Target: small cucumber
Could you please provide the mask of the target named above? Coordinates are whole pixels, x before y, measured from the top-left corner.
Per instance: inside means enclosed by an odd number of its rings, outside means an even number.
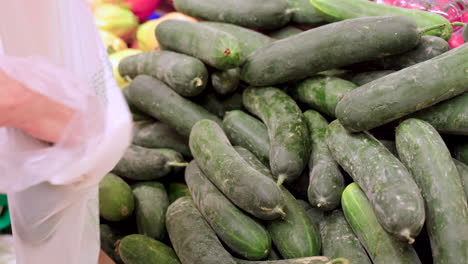
[[[283,28],[273,32],[269,34],[270,37],[274,39],[284,39],[298,34],[303,32],[303,30],[293,26],[287,26]]]
[[[188,146],[188,140],[180,135],[173,129],[167,125],[161,122],[155,121],[141,121],[133,123],[133,136],[132,143],[135,145],[148,148],[167,148],[172,149],[180,153],[185,157],[191,157],[190,150]]]
[[[210,113],[200,106],[182,97],[168,87],[160,81],[152,77],[144,75],[139,75],[133,80],[128,88],[130,93],[131,103],[135,105],[139,109],[168,125],[179,133],[180,135],[188,138],[192,127],[196,122],[202,119],[209,119],[221,123],[218,117]]]
[[[292,11],[292,22],[302,25],[307,26],[318,26],[327,23],[317,10],[313,7],[309,0],[288,0],[289,7]]]
[[[288,4],[286,0],[253,1],[249,0],[174,0],[174,7],[179,11],[202,20],[224,22],[238,25],[249,28],[268,29],[278,28],[288,23],[291,18],[291,10],[288,9]]]
[[[211,81],[213,88],[216,92],[217,93],[221,95],[225,95],[234,92],[238,87],[240,80],[240,69],[238,68],[228,69],[230,70],[221,71],[217,71],[211,74]]]
[[[341,166],[365,192],[371,203],[379,222],[386,231],[401,239],[405,239],[412,243],[421,230],[425,220],[424,202],[418,187],[409,172],[405,167],[390,151],[371,135],[367,133],[359,133],[353,134],[348,131],[336,120],[329,124],[327,132],[327,141],[329,149],[335,159]],[[397,202],[395,202],[396,197],[399,197]]]
[[[266,229],[256,221],[248,216],[239,209],[220,192],[214,184],[210,182],[197,165],[195,161],[191,161],[185,171],[185,179],[192,195],[194,201],[201,214],[218,236],[223,243],[229,248],[244,258],[252,260],[259,260],[267,257],[271,246],[271,239]]]
[[[236,262],[230,254],[226,251],[213,230],[205,220],[197,209],[193,200],[189,197],[183,197],[178,199],[169,206],[166,216],[166,225],[170,239],[174,249],[182,264],[192,264],[196,263],[211,264],[236,264]]]
[[[167,186],[167,190],[169,201],[170,204],[174,202],[176,200],[181,197],[187,196],[191,196],[187,185],[183,183],[169,183]]]
[[[349,225],[342,211],[338,209],[326,215],[323,221],[321,232],[322,238],[322,251],[324,255],[330,258],[346,258],[350,263],[367,264],[372,264],[365,250]]]
[[[135,180],[152,180],[161,178],[168,175],[179,167],[184,165],[182,155],[174,150],[168,149],[154,149],[146,148],[134,145],[131,145],[126,151],[121,159],[112,171],[114,173],[122,177]]]
[[[356,74],[351,78],[351,82],[359,86],[361,86],[388,75],[393,73],[396,71],[390,70],[383,70],[379,71],[371,71],[361,72]]]
[[[241,47],[239,40],[232,35],[220,30],[196,22],[177,20],[167,20],[160,23],[156,28],[156,37],[162,48],[166,50],[171,50],[189,55],[199,59],[205,63],[215,68],[222,70],[238,67],[244,60],[245,54]]]
[[[453,159],[454,162],[460,175],[461,181],[464,188],[465,196],[465,197],[468,201],[468,165],[464,164],[464,163],[459,161],[455,159]]]
[[[217,116],[223,118],[226,112],[239,109],[242,109],[242,93],[235,93],[226,97],[224,96],[220,96],[214,92],[209,91],[209,92],[203,94],[198,98],[196,100],[197,103],[213,114]]]
[[[111,173],[109,173],[103,178],[99,184],[99,206],[100,216],[104,219],[110,221],[120,221],[125,219],[132,215],[134,210],[134,198],[130,186],[123,180],[119,177]]]
[[[312,153],[309,162],[309,171],[308,200],[312,206],[324,211],[333,210],[339,206],[341,199],[341,194],[345,186],[344,178],[340,170],[339,166],[334,159],[328,148],[326,138],[326,134],[328,123],[326,119],[317,112],[313,110],[309,110],[304,113],[304,117],[309,130],[312,146]]]
[[[204,173],[219,189],[228,198],[235,204],[242,209],[258,218],[266,220],[272,220],[283,215],[284,200],[282,196],[281,191],[274,181],[251,167],[247,163],[235,150],[219,125],[213,121],[209,120],[201,120],[194,125],[189,141],[189,145],[195,160],[200,168]]]
[[[331,117],[335,117],[335,108],[341,98],[349,91],[357,87],[354,83],[337,77],[318,75],[301,82],[291,88],[288,92],[291,93],[292,97],[296,100]]]
[[[132,234],[123,238],[120,242],[118,248],[118,253],[124,262],[126,264],[156,264],[160,263],[169,264],[180,264],[178,258],[173,249],[164,244],[163,243],[143,235],[136,234]]]
[[[241,146],[249,150],[253,153],[265,164],[269,164],[269,158],[270,146],[267,128],[261,121],[240,110],[235,110],[226,113],[223,120],[222,125],[223,129],[230,140],[235,145]]]
[[[133,79],[140,74],[149,75],[160,80],[165,83],[180,95],[185,96],[195,96],[199,94],[205,89],[208,78],[208,72],[204,64],[198,59],[179,53],[168,51],[151,51],[137,54],[123,59],[119,64],[119,72],[123,77],[127,76]]]
[[[342,195],[342,201],[343,211],[347,221],[355,234],[366,250],[374,264],[421,264],[417,254],[413,247],[405,241],[401,241],[385,231],[378,221],[372,205],[363,192],[355,182],[346,187]]]
[[[263,88],[249,88],[243,91],[243,103],[246,109],[261,119],[267,127],[270,143],[270,151],[269,158],[271,171],[281,185],[283,181],[292,181],[300,176],[307,164],[310,154],[310,141],[308,131],[302,112],[293,99],[281,90],[271,87],[265,87]]]
[[[458,142],[457,143],[454,148],[454,154],[455,158],[464,163],[468,165],[468,140],[461,140],[461,143],[460,141]]]
[[[426,227],[429,235],[434,263],[459,263],[461,259],[468,259],[468,207],[461,179],[450,153],[443,140],[437,132],[431,125],[424,121],[412,118],[406,120],[399,125],[396,131],[396,145],[401,160],[412,173],[412,175],[423,195],[426,211]],[[400,197],[396,196],[397,202]]]
[[[165,224],[165,214],[169,205],[169,202],[166,190],[162,184],[157,182],[145,182],[143,183],[139,183],[132,186],[135,203],[136,224],[138,231],[138,233],[159,240],[163,239],[166,231]]]
[[[262,261],[253,261],[237,260],[237,264],[350,264],[347,260],[343,259],[330,260],[329,258],[321,256],[313,256],[315,257],[310,257],[291,259],[276,260]]]

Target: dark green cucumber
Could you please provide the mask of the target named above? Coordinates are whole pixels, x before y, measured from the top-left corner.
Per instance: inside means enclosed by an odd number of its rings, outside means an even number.
[[[270,144],[270,151],[269,158],[271,171],[280,185],[284,180],[292,181],[300,176],[307,164],[310,154],[310,141],[307,127],[304,122],[304,118],[300,109],[292,98],[282,91],[276,88],[270,87],[262,88],[249,88],[243,91],[243,103],[246,109],[261,119],[267,127]]]
[[[240,69],[238,68],[234,68],[229,70],[221,71],[217,71],[213,73],[212,72],[211,79],[212,85],[214,90],[219,94],[224,95],[234,92],[238,87],[240,80]]]
[[[337,77],[319,75],[301,82],[294,86],[288,91],[292,96],[296,100],[331,117],[335,117],[335,108],[341,98],[349,91],[357,87],[354,83]]]
[[[309,110],[304,113],[304,118],[309,130],[312,147],[312,153],[309,162],[309,171],[308,200],[312,206],[325,211],[332,210],[339,206],[341,199],[341,194],[345,186],[343,175],[341,173],[339,166],[333,158],[328,148],[326,138],[326,134],[328,123],[326,119],[317,112],[313,110]]]
[[[136,145],[148,148],[167,148],[172,149],[180,153],[186,157],[191,157],[190,150],[188,146],[188,140],[180,135],[173,129],[167,125],[161,122],[153,121],[141,121],[137,122],[134,122],[133,129],[133,138],[132,143]]]
[[[390,5],[385,5],[379,4],[365,0],[309,0],[312,4],[322,15],[325,19],[332,22],[363,17],[384,16],[404,16],[413,20],[414,20],[420,28],[442,25],[443,26],[425,33],[428,35],[432,35],[441,37],[447,40],[450,38],[452,31],[452,27],[449,21],[439,14],[412,9],[407,9]]]
[[[118,241],[123,238],[123,235],[117,229],[110,226],[106,224],[100,224],[99,231],[100,229],[100,245],[102,250],[110,257],[115,261],[120,264],[121,262],[120,258],[115,250],[117,245],[117,241]]]
[[[253,153],[265,164],[269,164],[269,158],[270,146],[267,128],[261,121],[240,110],[236,110],[227,112],[223,120],[222,125],[223,129],[233,145],[239,145],[249,150]]]
[[[245,57],[245,52],[241,49],[240,40],[228,33],[200,23],[180,20],[167,20],[160,23],[156,29],[156,37],[162,49],[171,50],[189,55],[199,59],[205,63],[217,69],[224,70],[240,66],[243,62]]]
[[[462,140],[461,142],[457,142],[457,143],[454,148],[454,154],[455,158],[464,163],[468,165],[468,140]]]
[[[136,234],[132,234],[123,238],[120,242],[118,248],[118,253],[124,262],[126,264],[156,264],[160,263],[169,264],[180,264],[178,258],[173,249],[159,241],[155,240],[143,235]]]
[[[293,26],[287,26],[283,28],[273,32],[269,34],[270,37],[274,39],[282,39],[287,38],[291,36],[293,36],[303,32],[303,30]]]
[[[131,112],[133,121],[149,121],[153,120],[153,118],[140,110],[133,105],[131,104],[130,99],[129,90],[127,85],[126,87],[122,88],[122,94],[123,94],[129,108],[130,112]]]
[[[199,94],[205,89],[208,78],[208,72],[204,64],[198,59],[182,54],[177,53],[170,51],[151,51],[137,54],[123,59],[119,64],[119,72],[123,77],[127,76],[133,79],[140,74],[149,75],[165,83],[180,95],[185,96],[195,96]]]
[[[306,213],[309,217],[313,223],[316,228],[316,230],[321,230],[321,221],[322,223],[324,217],[324,213],[323,211],[316,208],[311,207],[311,205],[307,202],[303,200],[297,200],[300,205],[306,210]],[[326,242],[322,240],[322,243]]]
[[[351,91],[338,103],[336,110],[336,116],[347,129],[355,132],[368,130],[377,127],[404,116],[451,98],[468,91],[467,81],[468,77],[468,43],[434,58],[399,71],[376,80]]]
[[[163,239],[166,231],[165,224],[165,214],[169,205],[169,201],[167,193],[163,185],[157,182],[146,182],[142,183],[139,183],[132,186],[135,203],[136,224],[138,233],[159,240]]]
[[[225,96],[221,97],[215,93],[210,91],[201,95],[196,101],[199,105],[205,108],[205,109],[219,117],[223,117],[226,113],[226,112],[239,109],[242,109],[242,93],[235,92],[235,93],[226,97]]]
[[[412,117],[423,120],[429,123],[441,133],[448,134],[453,134],[464,135],[468,136],[468,92],[448,100],[442,102],[438,104],[428,108],[415,113]]]
[[[321,15],[312,5],[309,0],[288,0],[289,7],[292,11],[292,22],[302,25],[307,26],[318,26],[327,23]]]
[[[134,210],[134,198],[130,186],[123,180],[119,177],[111,173],[109,173],[103,178],[99,184],[99,206],[100,216],[104,219],[110,221],[120,221],[125,219],[132,215]]]
[[[456,166],[460,176],[463,187],[464,186],[465,197],[468,201],[468,165],[467,165],[462,162],[455,159],[453,159],[454,162]]]
[[[386,55],[398,54],[414,48],[420,40],[420,36],[417,26],[414,21],[405,17],[395,16],[393,17],[367,17],[347,20],[326,25],[303,32],[285,39],[279,40],[249,56],[242,68],[241,79],[254,86],[265,86],[284,83],[295,80],[299,80],[323,71],[338,68],[356,63],[371,60]],[[350,40],[354,45],[349,45]]]
[[[350,264],[348,261],[343,259],[339,260],[330,260],[329,258],[321,256],[313,256],[315,257],[310,257],[291,259],[276,260],[262,261],[251,261],[241,260],[237,259],[237,264]]]
[[[169,206],[166,216],[166,225],[170,239],[174,249],[182,264],[191,264],[195,263],[212,264],[235,264],[236,262],[233,258],[224,248],[215,233],[197,209],[193,200],[189,197],[183,197],[178,199]]]
[[[384,230],[378,220],[371,203],[363,192],[356,183],[352,183],[345,188],[342,197],[342,201],[343,211],[347,221],[355,234],[366,250],[374,264],[421,264],[417,254],[413,247],[405,241],[401,241],[396,238]]]
[[[200,106],[182,97],[168,87],[160,81],[152,77],[144,75],[138,75],[131,83],[127,89],[130,89],[130,93],[131,103],[133,104],[141,110],[173,128],[175,130],[182,136],[189,137],[192,126],[198,121],[202,119],[210,119],[220,123],[220,119]]]
[[[322,240],[322,249],[323,255],[332,258],[346,258],[350,263],[367,264],[372,264],[365,250],[349,225],[342,211],[338,209],[325,216],[322,226],[321,232]]]
[[[168,175],[179,167],[184,166],[182,155],[174,150],[168,149],[154,149],[146,148],[134,145],[131,145],[126,151],[121,159],[112,171],[114,173],[122,177],[135,180],[154,180]]]
[[[351,82],[359,86],[369,83],[373,81],[381,78],[390,74],[394,73],[396,71],[390,70],[384,70],[380,71],[371,71],[361,72],[356,74],[351,78]]]
[[[410,173],[405,167],[390,151],[371,135],[367,133],[359,133],[353,134],[348,131],[336,120],[329,124],[327,132],[327,141],[329,149],[335,159],[341,166],[359,185],[364,190],[372,205],[377,218],[384,229],[395,236],[401,239],[406,239],[410,242],[413,242],[415,237],[419,234],[423,226],[425,219],[424,202],[420,192]],[[397,202],[395,202],[396,197],[399,197]]]
[[[266,229],[259,223],[245,214],[239,209],[220,192],[214,184],[210,182],[197,165],[195,161],[191,161],[185,171],[185,179],[192,195],[194,201],[201,214],[218,236],[224,243],[230,249],[244,258],[252,260],[257,260],[264,259],[268,255],[271,245],[271,239]]]
[[[284,200],[282,196],[281,191],[274,181],[258,171],[247,165],[248,164],[235,150],[219,125],[213,121],[209,120],[201,120],[194,125],[189,141],[189,145],[195,160],[201,169],[210,180],[214,184],[218,187],[220,191],[236,205],[247,212],[261,219],[268,220],[275,219],[283,215]]]
[[[174,0],[174,7],[179,11],[202,20],[224,22],[238,25],[249,28],[268,29],[273,29],[278,28],[288,23],[291,18],[291,10],[288,9],[288,5],[286,0],[255,1],[247,0]]]
[[[191,196],[187,185],[183,183],[169,183],[167,187],[168,199],[169,197],[169,202],[172,203],[179,198],[185,196]]]
[[[468,259],[468,206],[459,172],[453,161],[450,153],[442,138],[430,124],[421,120],[412,118],[406,120],[399,125],[396,131],[396,145],[401,160],[411,172],[424,198],[427,219],[426,226],[429,235],[434,263],[458,263],[463,259]]]
[[[254,153],[243,147],[239,146],[234,146],[234,148],[239,155],[252,167],[263,174],[271,178],[274,178],[271,174],[271,172],[268,167],[264,164],[256,157]]]

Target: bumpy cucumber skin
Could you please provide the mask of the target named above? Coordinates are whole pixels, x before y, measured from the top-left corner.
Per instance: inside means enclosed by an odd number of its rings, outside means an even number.
[[[437,57],[404,69],[371,82],[349,92],[338,104],[336,108],[336,116],[347,129],[354,132],[365,131],[382,125],[404,116],[451,98],[468,91],[467,83],[468,79],[468,43]]]
[[[282,39],[288,38],[288,37],[296,35],[303,32],[304,31],[300,29],[293,26],[287,26],[283,28],[269,34],[270,37],[277,40]]]
[[[179,11],[202,20],[224,22],[238,25],[249,28],[268,29],[273,29],[281,27],[288,23],[291,18],[291,12],[288,8],[287,0],[254,1],[246,0],[174,0],[174,7]]]
[[[154,239],[161,240],[164,238],[166,230],[165,225],[165,216],[169,203],[167,193],[163,185],[157,182],[145,182],[143,183],[138,183],[132,186],[132,190],[135,200],[135,205],[136,223],[139,234],[145,235]]]
[[[304,113],[304,117],[309,130],[312,147],[312,153],[309,162],[309,174],[308,199],[312,206],[325,211],[333,210],[339,206],[341,199],[341,194],[345,186],[345,182],[338,165],[329,150],[326,139],[326,134],[328,123],[326,119],[317,112],[313,110],[309,110]]]
[[[139,121],[133,123],[133,136],[132,143],[139,146],[149,148],[167,148],[172,149],[180,153],[185,157],[191,157],[190,150],[188,146],[188,140],[180,135],[173,129],[169,126],[161,122],[155,121]]]
[[[268,255],[271,245],[271,239],[269,234],[263,226],[248,216],[239,209],[220,192],[214,184],[210,182],[199,168],[195,161],[191,161],[185,171],[185,179],[192,195],[194,201],[198,209],[204,218],[213,229],[221,240],[233,251],[247,259],[254,260],[259,260],[264,258]]]
[[[341,98],[349,91],[357,87],[354,83],[343,79],[331,76],[325,76],[319,75],[308,79],[294,86],[288,91],[295,100],[306,104],[312,108],[317,110],[331,117],[335,117],[335,108]]]
[[[329,258],[321,256],[313,256],[315,257],[310,257],[291,259],[274,260],[258,261],[249,261],[237,259],[236,258],[237,264],[324,264],[331,263]],[[337,264],[339,263],[346,264],[343,262],[332,262]]]
[[[278,218],[283,214],[284,200],[282,196],[280,188],[276,185],[274,181],[251,167],[247,163],[235,150],[219,125],[211,120],[201,120],[194,125],[189,141],[189,145],[195,160],[200,168],[204,173],[219,189],[228,198],[235,204],[242,209],[258,218],[265,220],[272,220]]]
[[[434,128],[426,122],[418,119],[407,119],[399,125],[396,131],[396,139],[397,149],[401,160],[412,173],[413,177],[422,193],[425,203],[427,221],[426,225],[431,243],[432,255],[435,263],[459,263],[463,259],[468,259],[468,207],[461,179],[450,153],[443,140]]]
[[[172,203],[176,200],[181,197],[187,196],[191,196],[187,185],[183,183],[169,183],[167,186],[167,191],[170,204],[171,203]]]
[[[151,264],[155,263],[176,264],[180,264],[178,258],[173,249],[164,244],[163,243],[143,235],[134,234],[124,237],[120,242],[118,248],[118,253],[124,262],[126,264]]]
[[[100,216],[104,219],[111,221],[120,221],[125,219],[132,215],[134,210],[134,198],[130,186],[123,180],[119,177],[111,173],[108,173],[99,184],[99,202]]]
[[[202,107],[182,97],[168,87],[160,81],[152,77],[144,75],[139,75],[131,82],[130,86],[125,89],[130,89],[131,104],[133,104],[141,110],[168,125],[178,132],[180,135],[188,138],[192,127],[196,122],[202,119],[209,119],[221,123],[218,117],[212,114]]]
[[[219,71],[212,73],[211,78],[212,85],[214,90],[219,94],[224,95],[234,92],[238,87],[240,79],[240,69],[238,68],[235,68],[223,71]]]
[[[236,264],[236,262],[232,257],[225,249],[217,237],[216,234],[205,220],[197,209],[193,200],[189,197],[183,197],[178,199],[170,205],[166,214],[166,227],[174,249],[182,264],[202,263],[205,264]]]
[[[167,20],[160,23],[156,28],[156,37],[162,49],[171,50],[189,55],[199,59],[209,65],[221,70],[225,70],[237,67],[241,65],[245,58],[245,54],[241,47],[239,40],[232,35],[200,23],[180,20]]]
[[[327,23],[324,19],[319,13],[311,4],[309,0],[288,0],[289,8],[293,11],[291,20],[295,23],[302,25],[309,26],[317,26]]]
[[[385,230],[401,239],[407,239],[411,241],[419,234],[423,226],[425,219],[424,202],[420,192],[410,173],[400,161],[384,146],[377,140],[369,134],[363,133],[352,134],[343,127],[338,120],[334,120],[329,126],[327,132],[327,141],[329,149],[335,159],[341,166],[359,185],[364,191],[372,204],[375,213],[380,223]],[[395,197],[400,197],[397,203],[395,203]]]
[[[372,264],[365,250],[349,225],[342,211],[338,209],[325,216],[322,226],[321,232],[322,238],[322,251],[324,255],[330,258],[346,258],[350,263],[367,264]]]
[[[464,186],[465,197],[468,201],[468,165],[467,165],[462,162],[455,159],[453,159],[453,161],[456,166],[460,176],[463,187]]]
[[[234,110],[227,113],[224,118],[222,123],[222,127],[232,144],[241,146],[249,150],[253,153],[265,164],[269,164],[269,158],[270,146],[267,128],[261,121],[240,110]]]
[[[429,123],[441,133],[447,134],[466,135],[468,136],[468,92],[448,100],[442,102],[438,104],[428,108],[415,113],[412,117],[423,120]]]
[[[154,149],[146,148],[134,145],[131,145],[126,151],[121,159],[114,168],[112,172],[122,177],[135,180],[155,180],[166,176],[175,170],[176,168],[170,165],[171,161],[176,163],[183,162],[183,158],[181,154],[171,149]]]
[[[292,181],[300,176],[308,161],[310,154],[310,142],[308,129],[305,123],[302,112],[293,99],[281,90],[271,87],[266,87],[262,88],[249,88],[243,91],[243,104],[249,111],[261,119],[267,127],[270,143],[270,151],[269,158],[271,171],[276,178],[280,181],[284,180],[288,181]]]
[[[325,19],[332,22],[337,21],[362,17],[383,16],[405,16],[415,21],[420,28],[445,24],[445,26],[430,31],[425,33],[427,35],[433,35],[448,40],[452,33],[452,27],[449,21],[438,14],[412,9],[406,9],[389,5],[376,4],[376,3],[364,0],[310,0],[310,2]]]
[[[351,82],[359,86],[361,86],[388,75],[393,73],[396,71],[390,70],[384,70],[380,71],[371,71],[361,72],[356,74],[352,77]]]
[[[396,238],[384,230],[377,219],[370,201],[356,183],[352,183],[345,188],[342,197],[342,201],[343,211],[347,221],[355,234],[366,250],[374,264],[385,264],[389,263],[408,264],[421,264],[417,254],[413,247],[405,241],[401,241]]]
[[[278,40],[264,48],[248,56],[241,72],[241,79],[254,86],[266,86],[284,83],[295,80],[299,80],[323,71],[338,68],[356,63],[371,60],[386,55],[398,54],[409,50],[415,47],[420,39],[416,24],[410,18],[394,16],[396,17],[369,17],[353,19],[334,23],[315,28],[282,40]],[[354,45],[349,45],[350,41]]]
[[[183,96],[195,96],[199,94],[205,89],[208,78],[208,72],[204,64],[198,59],[182,54],[170,51],[151,51],[137,54],[123,59],[119,64],[119,73],[123,76],[134,78],[138,75],[144,74],[152,76],[162,81],[179,94]]]

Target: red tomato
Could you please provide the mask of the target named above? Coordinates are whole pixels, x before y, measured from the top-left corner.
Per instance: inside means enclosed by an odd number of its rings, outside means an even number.
[[[144,21],[150,15],[156,10],[160,2],[160,0],[125,0],[130,6],[131,11],[138,17],[140,22]]]

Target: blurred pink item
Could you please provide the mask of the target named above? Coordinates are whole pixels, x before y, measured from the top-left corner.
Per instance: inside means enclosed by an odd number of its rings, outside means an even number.
[[[131,11],[138,17],[140,22],[142,22],[146,20],[158,7],[159,6],[160,0],[125,0],[130,6]]]
[[[451,37],[448,42],[449,42],[450,48],[453,49],[464,44],[463,29],[464,28],[461,28],[454,32],[453,33]]]

